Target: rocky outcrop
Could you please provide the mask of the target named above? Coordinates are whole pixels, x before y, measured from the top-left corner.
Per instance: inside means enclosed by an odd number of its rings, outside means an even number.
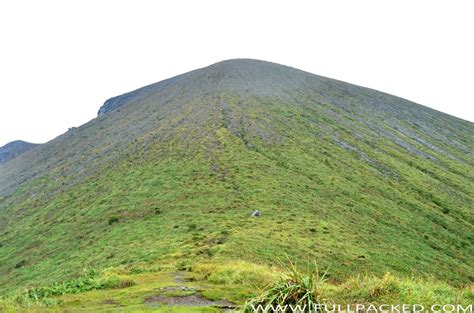
[[[111,111],[115,110],[122,106],[122,105],[132,103],[144,98],[149,95],[158,92],[178,78],[179,76],[153,84],[149,85],[127,93],[108,99],[104,103],[100,108],[98,112],[98,116],[102,116],[106,114]]]

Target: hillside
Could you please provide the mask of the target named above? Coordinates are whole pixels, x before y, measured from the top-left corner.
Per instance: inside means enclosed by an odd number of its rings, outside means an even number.
[[[37,145],[35,144],[26,142],[19,140],[17,140],[9,143],[0,148],[0,164],[2,164],[10,160],[31,149]]]
[[[314,259],[324,268],[330,266],[330,278],[337,282],[357,273],[381,274],[388,271],[404,276],[433,276],[452,285],[470,284],[474,281],[472,258],[474,254],[474,124],[391,95],[264,61],[240,59],[221,62],[107,100],[95,119],[0,165],[0,294],[26,286],[41,286],[77,277],[85,267],[97,268],[150,265],[186,268],[205,262],[221,263],[239,261],[269,266],[286,256],[303,261]],[[261,217],[250,217],[254,210],[262,211]]]

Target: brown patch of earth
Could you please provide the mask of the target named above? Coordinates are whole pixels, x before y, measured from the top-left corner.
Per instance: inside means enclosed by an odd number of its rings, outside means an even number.
[[[178,296],[169,296],[161,294],[150,296],[145,299],[145,304],[152,306],[166,305],[169,306],[194,306],[215,307],[223,309],[230,309],[235,308],[234,304],[228,301],[224,300],[216,300],[216,301],[208,299],[196,293],[197,294]],[[168,287],[159,288],[160,292],[167,291],[194,291],[195,289],[184,286],[170,286]]]
[[[117,300],[113,299],[106,299],[102,301],[101,304],[110,305],[118,306],[122,306],[122,304],[120,304]]]

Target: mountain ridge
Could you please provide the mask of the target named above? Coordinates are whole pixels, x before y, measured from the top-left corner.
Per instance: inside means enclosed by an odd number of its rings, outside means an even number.
[[[219,78],[219,68],[224,68],[228,71],[234,72],[241,64],[249,65],[250,64],[268,65],[282,67],[297,73],[311,77],[317,77],[322,80],[330,81],[336,84],[338,83],[344,85],[364,89],[368,91],[379,93],[399,99],[402,101],[418,105],[438,113],[471,123],[470,121],[423,105],[402,97],[368,87],[346,82],[336,79],[322,76],[306,71],[289,66],[282,65],[272,62],[264,61],[256,59],[242,58],[230,59],[221,61],[208,66],[165,79],[161,81],[144,86],[114,97],[107,99],[99,109],[98,116],[105,114],[119,107],[124,104],[133,102],[151,93],[156,92],[188,76],[200,71],[214,71],[214,76]]]

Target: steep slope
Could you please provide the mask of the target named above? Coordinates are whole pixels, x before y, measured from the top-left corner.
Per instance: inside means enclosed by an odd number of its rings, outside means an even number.
[[[286,254],[305,260],[315,258],[323,266],[331,265],[331,274],[336,280],[357,272],[381,273],[388,270],[403,274],[430,274],[454,284],[473,281],[474,273],[469,263],[473,254],[474,124],[390,95],[315,75],[284,66],[256,60],[231,60],[218,63],[108,100],[100,110],[97,118],[0,166],[0,289],[6,290],[30,284],[45,284],[66,279],[80,272],[85,265],[96,268],[140,263],[187,264],[204,260],[242,260],[271,264]],[[256,208],[262,212],[260,219],[249,216]]]
[[[24,141],[18,140],[9,143],[0,148],[0,164],[2,164],[10,160],[31,149],[37,145],[35,144],[26,142]]]

